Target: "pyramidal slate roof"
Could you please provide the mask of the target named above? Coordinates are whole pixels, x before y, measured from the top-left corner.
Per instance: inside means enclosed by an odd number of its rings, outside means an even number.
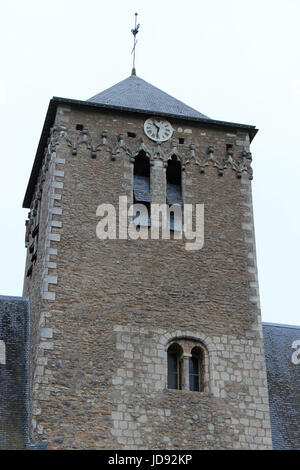
[[[120,82],[94,96],[87,100],[89,102],[126,109],[150,112],[161,114],[168,114],[180,117],[185,117],[205,119],[211,119],[206,116],[166,93],[137,76],[133,74]]]

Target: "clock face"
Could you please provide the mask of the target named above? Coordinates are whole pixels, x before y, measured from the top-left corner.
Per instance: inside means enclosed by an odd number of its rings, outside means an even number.
[[[171,137],[173,133],[173,129],[171,125],[168,121],[161,120],[153,118],[150,118],[145,121],[144,126],[144,131],[148,138],[155,141],[159,141],[161,142],[166,141]]]

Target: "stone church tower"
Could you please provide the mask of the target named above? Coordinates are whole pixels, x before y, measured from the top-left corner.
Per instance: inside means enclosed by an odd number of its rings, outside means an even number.
[[[30,210],[26,226],[27,257],[23,295],[30,298],[30,436],[33,441],[47,440],[50,449],[271,449],[271,442],[268,397],[258,289],[251,193],[252,178],[250,144],[257,131],[253,126],[213,120],[177,100],[133,74],[116,85],[86,101],[54,97],[50,102],[23,205]],[[132,238],[100,239],[95,232],[101,218],[97,209],[102,204],[112,204],[117,210],[120,196],[127,196],[128,204],[141,203],[149,208],[151,204],[204,205],[204,242],[199,249],[186,250],[186,239],[177,237],[178,227],[170,221],[170,239]],[[144,234],[150,234],[151,215],[139,223]]]

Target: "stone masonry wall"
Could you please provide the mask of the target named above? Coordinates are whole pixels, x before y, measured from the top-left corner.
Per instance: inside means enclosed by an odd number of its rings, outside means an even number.
[[[94,112],[62,107],[58,111],[48,154],[53,170],[45,172],[40,231],[45,243],[43,281],[38,291],[27,278],[25,291],[30,295],[36,325],[38,318],[40,331],[36,345],[37,357],[34,370],[31,430],[34,440],[47,439],[50,447],[57,449],[184,448],[189,449],[220,448],[271,448],[271,440],[265,365],[260,316],[251,196],[250,169],[244,162],[249,152],[249,138],[244,132],[228,133],[189,122],[169,119],[175,130],[172,142],[156,145],[143,135],[143,117],[127,113]],[[96,237],[97,207],[102,203],[111,203],[118,207],[119,196],[126,196],[132,202],[133,162],[140,149],[150,157],[152,201],[165,202],[165,173],[167,160],[174,154],[182,162],[184,203],[204,203],[205,225],[204,247],[197,251],[186,251],[184,240],[100,240]],[[166,350],[168,341],[177,337],[198,339],[207,347],[209,359],[209,386],[205,392],[167,390]],[[184,138],[184,145],[178,145],[178,137]],[[232,145],[232,153],[228,154],[228,144]],[[127,132],[135,133],[136,137],[128,137]]]

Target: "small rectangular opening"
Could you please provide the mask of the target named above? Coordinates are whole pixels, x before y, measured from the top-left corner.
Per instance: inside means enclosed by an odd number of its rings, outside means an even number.
[[[136,137],[136,133],[132,132],[127,132],[127,136],[131,138],[135,138]]]
[[[79,124],[76,125],[76,130],[82,131],[84,127],[83,125]]]
[[[184,138],[179,138],[179,144],[184,144]]]
[[[226,146],[226,150],[227,152],[233,149],[233,144],[227,144]]]

